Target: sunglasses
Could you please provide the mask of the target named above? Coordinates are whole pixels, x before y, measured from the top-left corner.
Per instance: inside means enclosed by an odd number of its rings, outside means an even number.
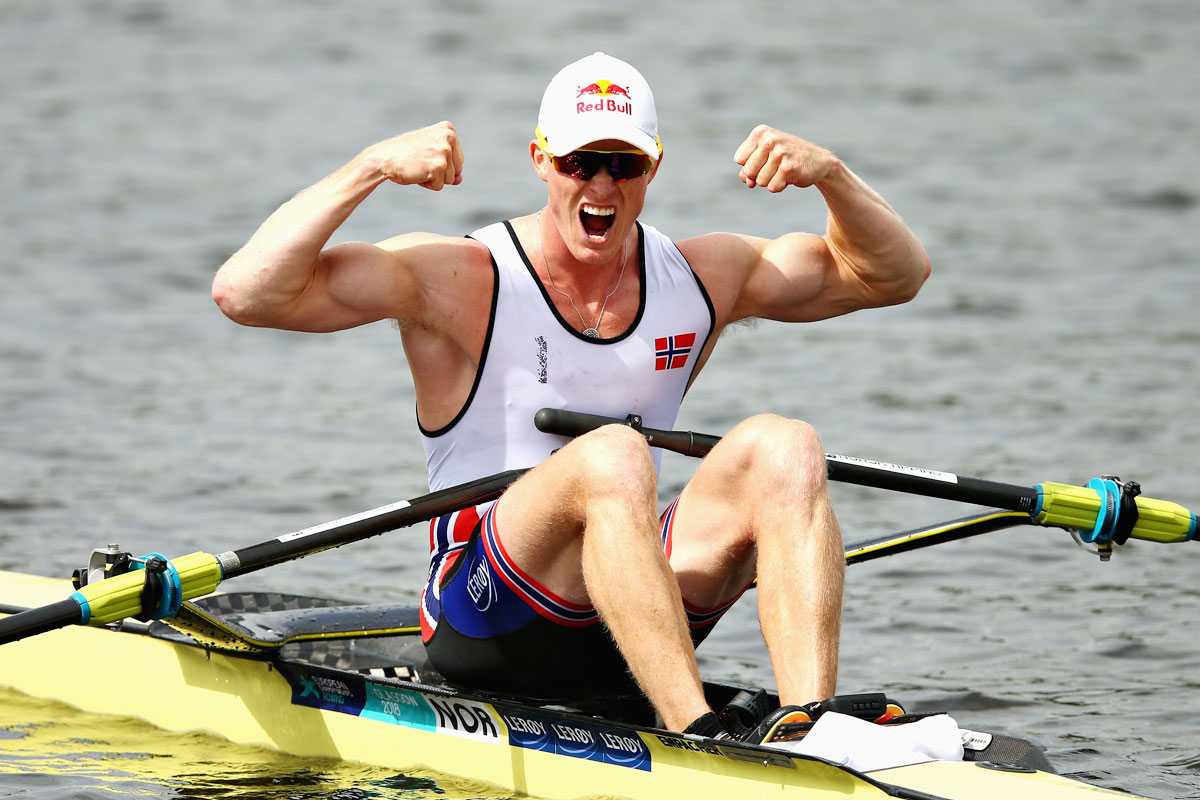
[[[649,156],[639,150],[625,150],[617,151],[580,149],[552,159],[555,169],[562,174],[578,180],[589,181],[601,168],[606,169],[615,182],[621,182],[648,174],[653,166],[653,161]]]

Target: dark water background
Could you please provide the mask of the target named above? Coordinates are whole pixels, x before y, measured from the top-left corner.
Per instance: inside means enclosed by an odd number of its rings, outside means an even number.
[[[680,426],[719,434],[752,412],[772,411],[811,420],[831,451],[1018,483],[1083,482],[1105,472],[1140,480],[1147,494],[1197,507],[1200,191],[1200,5],[1188,2],[1101,0],[615,3],[592,7],[525,2],[185,3],[5,1],[0,15],[0,567],[63,576],[110,540],[138,552],[219,552],[424,491],[423,461],[399,336],[385,324],[324,336],[242,329],[221,317],[207,295],[212,273],[277,205],[376,140],[447,117],[457,124],[468,155],[464,185],[439,194],[384,186],[356,213],[337,238],[376,240],[411,229],[458,235],[488,221],[533,210],[545,197],[524,156],[542,89],[558,66],[599,48],[637,63],[655,88],[667,156],[643,217],[677,239],[717,229],[762,234],[824,229],[823,208],[815,192],[754,193],[739,185],[731,154],[752,126],[764,121],[832,148],[901,212],[926,243],[936,270],[916,302],[800,328],[768,323],[727,336],[685,405]],[[1199,546],[1133,544],[1102,565],[1059,532],[1024,528],[851,568],[847,593],[841,690],[883,689],[915,708],[948,708],[960,721],[1039,738],[1062,770],[1157,798],[1200,797]],[[422,776],[296,759],[99,719],[0,694],[0,796],[46,799],[85,797],[471,797],[480,790]],[[410,530],[263,572],[227,588],[269,587],[357,599],[414,600],[423,572],[423,534]],[[963,506],[838,485],[834,494],[848,541],[970,512]],[[701,652],[707,674],[763,683],[772,679],[747,598]],[[692,464],[667,457],[663,494],[686,481]]]

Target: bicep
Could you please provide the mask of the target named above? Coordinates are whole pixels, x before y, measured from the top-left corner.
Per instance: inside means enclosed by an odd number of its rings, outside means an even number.
[[[361,242],[350,242],[329,247],[320,254],[309,284],[294,304],[288,316],[286,327],[295,330],[322,332],[346,329],[389,318],[404,319],[419,314],[419,294],[414,276],[407,264],[402,248],[386,246],[393,242],[376,245]]]
[[[752,252],[730,321],[754,317],[791,322],[811,321],[851,311],[841,294],[842,287],[837,263],[822,237],[805,233],[793,233],[774,240],[746,238],[746,243]]]
[[[791,233],[774,240],[735,234],[713,234],[680,243],[680,248],[698,270],[718,309],[719,324],[724,325],[752,318],[761,318],[787,322],[810,322],[837,316],[861,309],[899,302],[887,282],[867,282],[854,264],[836,254],[825,237],[809,233]]]

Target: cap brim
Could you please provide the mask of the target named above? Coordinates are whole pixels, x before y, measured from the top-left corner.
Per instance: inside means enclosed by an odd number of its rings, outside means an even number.
[[[585,126],[559,133],[549,145],[551,154],[555,156],[561,156],[597,141],[616,140],[628,143],[631,147],[642,151],[655,161],[659,158],[658,140],[646,132],[628,124],[608,125],[592,122]]]

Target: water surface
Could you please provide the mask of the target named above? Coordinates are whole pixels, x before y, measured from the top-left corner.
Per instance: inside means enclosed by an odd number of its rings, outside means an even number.
[[[277,205],[378,139],[448,117],[458,125],[468,155],[464,185],[438,194],[384,186],[357,211],[338,238],[376,240],[417,228],[453,235],[536,208],[545,195],[525,156],[542,87],[561,64],[599,48],[637,63],[655,88],[667,154],[643,218],[677,239],[717,229],[762,234],[824,229],[824,208],[815,192],[753,193],[738,184],[731,154],[752,126],[764,121],[832,148],[901,212],[928,246],[935,274],[914,303],[802,327],[763,323],[727,336],[685,404],[680,426],[721,434],[746,415],[766,410],[811,420],[832,451],[1017,483],[1082,482],[1108,472],[1141,481],[1146,493],[1199,508],[1197,396],[1200,106],[1196,102],[1200,5],[1159,0],[812,3],[611,3],[592,9],[521,2],[185,4],[12,0],[2,10],[0,199],[0,567],[64,576],[109,540],[137,552],[223,551],[422,492],[425,482],[409,381],[396,332],[384,323],[330,336],[241,329],[220,316],[207,295],[212,273]],[[851,568],[847,593],[841,690],[883,689],[915,708],[947,708],[964,722],[1039,738],[1064,771],[1157,798],[1200,797],[1198,597],[1195,546],[1130,545],[1104,565],[1058,532],[1024,528]],[[357,767],[302,763],[204,740],[200,745],[129,723],[112,724],[4,696],[0,793],[43,800],[80,796],[433,797],[454,787]],[[408,530],[230,583],[361,599],[414,601],[423,573],[423,533]],[[961,506],[839,485],[834,492],[847,540],[967,514]],[[748,596],[701,652],[706,673],[748,681],[772,680]],[[663,497],[687,480],[692,463],[666,458]],[[97,741],[65,755],[61,741]]]

